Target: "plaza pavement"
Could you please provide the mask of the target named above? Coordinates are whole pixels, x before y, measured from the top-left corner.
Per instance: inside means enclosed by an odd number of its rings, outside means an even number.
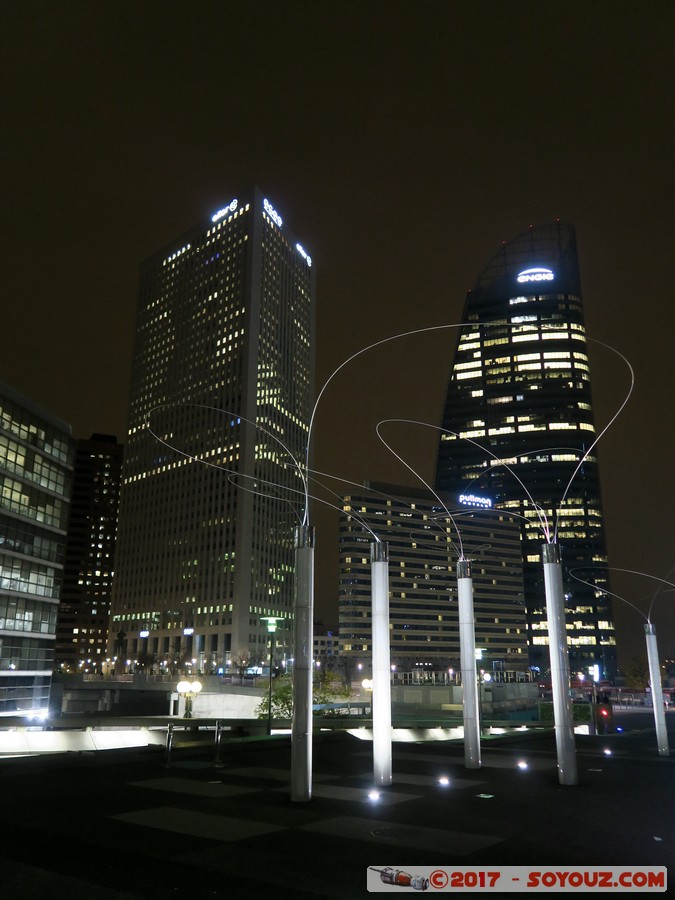
[[[372,745],[345,733],[317,733],[314,740],[312,800],[304,804],[290,801],[290,740],[286,736],[227,743],[216,766],[212,746],[174,749],[169,766],[161,749],[154,748],[7,760],[0,762],[4,826],[0,862],[2,900],[106,900],[240,898],[366,897],[366,867],[393,868],[520,865],[667,866],[675,876],[675,749],[670,757],[659,757],[650,714],[617,713],[616,722],[627,730],[607,737],[576,737],[579,785],[562,787],[558,782],[553,733],[526,733],[489,739],[482,743],[482,768],[464,769],[462,743],[393,744],[393,784],[372,801]],[[671,747],[675,747],[675,711],[667,715]]]

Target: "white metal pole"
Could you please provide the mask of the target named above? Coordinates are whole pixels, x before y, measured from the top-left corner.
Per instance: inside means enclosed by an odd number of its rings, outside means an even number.
[[[481,768],[480,728],[478,692],[476,672],[475,639],[475,625],[472,576],[470,560],[459,560],[457,564],[460,652],[460,658],[463,704],[464,748],[465,768],[476,769]]]
[[[546,598],[554,720],[554,728],[556,741],[559,782],[564,785],[577,785],[578,781],[570,684],[569,656],[567,643],[562,572],[558,545],[553,542],[542,545],[542,557]]]
[[[311,801],[312,785],[313,664],[313,602],[314,580],[314,530],[312,526],[303,525],[296,528],[295,540],[296,588],[294,619],[293,705],[291,759],[291,801]]]
[[[386,543],[376,541],[371,543],[372,638],[372,673],[373,679],[372,698],[374,783],[379,786],[389,786],[392,782],[391,688],[389,608],[388,547]]]
[[[669,756],[669,745],[666,727],[661,676],[655,628],[653,624],[648,623],[644,626],[646,640],[653,706],[658,749],[659,755]]]

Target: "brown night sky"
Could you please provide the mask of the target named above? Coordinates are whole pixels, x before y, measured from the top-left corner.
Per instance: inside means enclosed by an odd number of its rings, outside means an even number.
[[[14,2],[0,10],[2,137],[2,352],[0,379],[73,425],[76,437],[102,431],[125,435],[139,262],[252,183],[258,183],[314,257],[318,283],[317,381],[320,385],[343,359],[372,342],[408,330],[459,321],[466,291],[500,243],[533,225],[558,217],[577,226],[588,336],[619,349],[635,366],[636,387],[627,409],[599,446],[610,564],[664,577],[675,564],[672,510],[675,506],[672,348],[675,320],[672,281],[674,147],[673,114],[673,4],[613,2],[419,2],[237,4],[230,2]],[[346,368],[326,392],[317,416],[316,468],[357,481],[364,479],[414,483],[373,437],[376,421],[396,414],[439,424],[454,336],[442,333],[387,345]],[[591,343],[596,423],[601,427],[623,400],[629,377],[614,355]],[[337,623],[334,529],[319,517],[320,583],[317,608],[326,622]],[[639,615],[617,602],[619,654],[624,665],[644,645]],[[429,429],[396,437],[427,478],[433,471],[436,438]],[[654,607],[661,651],[675,656],[675,601],[665,593]],[[654,583],[617,575],[614,590],[646,610]]]

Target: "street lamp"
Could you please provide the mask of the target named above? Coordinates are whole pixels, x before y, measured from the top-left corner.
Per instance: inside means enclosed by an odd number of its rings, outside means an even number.
[[[269,617],[261,617],[261,621],[266,623],[267,629],[270,636],[269,680],[268,709],[267,735],[271,735],[272,731],[272,695],[273,673],[273,664],[275,641],[275,635],[279,622],[283,621],[282,617],[267,616]]]
[[[184,696],[185,700],[185,705],[184,718],[192,718],[192,701],[194,696],[200,692],[202,688],[202,684],[198,681],[188,682],[190,681],[180,681],[177,686],[177,690],[179,694]]]

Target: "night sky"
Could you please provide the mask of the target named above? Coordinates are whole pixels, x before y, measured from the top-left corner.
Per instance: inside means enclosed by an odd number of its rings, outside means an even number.
[[[317,381],[320,386],[341,361],[373,341],[412,329],[459,322],[466,293],[501,242],[555,217],[576,225],[588,335],[630,358],[637,383],[627,409],[599,445],[610,565],[665,576],[675,566],[672,374],[675,313],[672,288],[674,144],[673,115],[675,7],[669,2],[471,2],[458,0],[264,3],[11,0],[0,9],[2,127],[2,380],[72,425],[77,438],[98,431],[125,436],[139,264],[252,183],[260,186],[314,259],[318,289]],[[414,484],[416,480],[372,437],[378,420],[395,415],[439,424],[455,336],[445,331],[384,345],[344,369],[325,393],[317,417],[315,464],[320,470],[360,482],[364,478]],[[629,385],[628,371],[613,353],[590,344],[596,423],[601,428],[621,404]],[[335,530],[317,516],[320,576],[316,609],[325,621],[337,625]],[[432,477],[437,439],[430,428],[389,432],[427,479]],[[640,616],[617,601],[618,650],[624,666],[644,645]],[[656,601],[654,616],[662,654],[675,655],[675,598],[666,593]],[[656,585],[616,574],[612,584],[618,594],[646,610]]]

